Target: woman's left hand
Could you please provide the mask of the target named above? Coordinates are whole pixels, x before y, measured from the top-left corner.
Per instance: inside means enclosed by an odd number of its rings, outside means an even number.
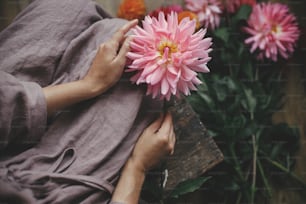
[[[132,28],[138,24],[138,20],[134,20],[129,22],[122,27],[114,34],[110,40],[100,45],[99,49],[87,74],[83,80],[87,83],[99,94],[105,91],[115,84],[118,81],[122,74],[126,63],[126,55],[129,50],[130,42],[132,37],[126,37],[127,32]]]
[[[129,37],[126,37],[126,33],[137,24],[138,20],[134,20],[127,23],[114,34],[110,40],[100,45],[99,49],[90,67],[88,72],[84,78],[80,80],[53,86],[44,87],[43,90],[46,99],[48,115],[51,115],[57,111],[74,104],[97,96],[106,91],[118,81],[123,72],[126,61],[126,55],[129,50]]]

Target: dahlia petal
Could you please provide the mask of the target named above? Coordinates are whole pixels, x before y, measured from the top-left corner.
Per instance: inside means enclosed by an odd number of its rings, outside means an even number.
[[[154,32],[151,25],[152,25],[153,22],[151,17],[150,16],[146,16],[144,20],[142,21],[142,25],[143,29],[151,34],[155,33]]]
[[[178,68],[171,65],[168,66],[168,71],[173,74],[176,75],[178,74],[179,70],[177,69]]]
[[[177,76],[170,73],[167,74],[167,79],[169,84],[172,89],[176,89],[175,88],[177,84],[178,78],[176,77]]]
[[[152,42],[152,38],[149,38],[145,36],[135,36],[137,37],[133,37],[135,38],[133,39],[135,43],[137,43],[141,45],[142,44],[148,44]]]
[[[143,55],[131,52],[129,52],[126,54],[126,58],[127,57],[133,60],[139,58],[143,57],[141,56]]]
[[[276,41],[276,45],[281,49],[279,50],[286,51],[286,49],[280,41]]]
[[[193,91],[197,90],[196,85],[195,87],[193,83],[189,83],[188,86],[189,84],[189,89]]]
[[[166,70],[162,68],[158,68],[160,69],[157,69],[153,72],[152,73],[150,76],[151,76],[150,81],[149,83],[153,85],[154,85],[161,81],[164,75],[165,71]]]
[[[180,32],[178,37],[181,38],[186,38],[184,37],[189,36],[193,34],[196,27],[196,22],[192,20],[191,22],[189,18],[184,18],[181,22],[179,26],[179,30]],[[183,22],[186,21],[186,23]]]
[[[283,58],[287,59],[289,56],[286,52],[281,51],[280,53]]]
[[[222,13],[221,9],[220,8],[220,7],[214,5],[210,7],[211,10],[216,13]]]
[[[142,57],[142,58],[135,59],[132,64],[132,65],[140,67],[139,68],[139,69],[143,69],[143,65],[144,67],[147,62],[147,60],[146,59]]]
[[[181,70],[182,72],[182,79],[185,81],[189,81],[193,79],[196,75],[197,74],[186,66],[184,65],[183,69]]]
[[[130,43],[130,47],[133,51],[134,52],[139,52],[143,51],[144,47],[140,45],[133,41],[131,42]]]
[[[172,95],[177,95],[177,91],[176,87],[172,88],[171,87],[171,91]]]
[[[173,17],[172,16],[168,17],[169,21],[168,19],[168,25],[167,30],[172,30],[173,28],[178,26],[178,18],[177,17]],[[170,15],[172,15],[171,13]]]
[[[162,95],[166,95],[168,93],[170,86],[169,88],[169,84],[166,78],[163,78],[162,82],[161,80],[161,93]]]
[[[195,78],[191,81],[196,85],[202,84],[202,81],[196,77],[197,78]]]
[[[207,57],[207,53],[203,53],[203,50],[201,49],[196,49],[191,52],[193,56],[197,56],[201,58],[206,57]],[[203,55],[205,56],[202,56]]]
[[[142,75],[142,76],[146,76],[150,74],[155,71],[158,67],[157,65],[152,63],[153,64],[147,64],[143,70]]]
[[[145,30],[138,26],[137,26],[131,31],[133,32],[135,36],[141,35],[148,36],[151,34],[149,33]]]
[[[211,71],[209,69],[206,64],[207,63],[203,64],[205,63],[198,65],[193,67],[193,70],[199,72],[207,73]]]
[[[141,74],[140,72],[138,73],[137,73],[129,79],[131,80],[131,81],[135,83],[136,83],[139,78]]]
[[[160,12],[159,15],[159,19],[158,19],[162,29],[167,29],[167,24],[164,13],[162,12]]]
[[[256,35],[257,34],[256,30],[252,29],[248,27],[244,27],[243,30],[244,31],[252,35]]]
[[[159,92],[159,88],[154,86],[151,86],[151,90],[150,90],[149,94],[152,94],[152,97],[155,98],[158,96]]]
[[[268,49],[266,51],[265,49],[265,54],[267,58],[270,58],[270,53]]]

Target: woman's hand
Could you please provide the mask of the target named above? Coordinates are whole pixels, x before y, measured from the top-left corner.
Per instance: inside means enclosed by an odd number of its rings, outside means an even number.
[[[138,20],[134,20],[127,23],[115,33],[111,39],[101,45],[92,63],[86,76],[81,80],[58,85],[45,87],[43,90],[46,99],[48,115],[52,115],[55,112],[68,106],[94,97],[99,95],[108,89],[116,83],[122,74],[126,60],[126,54],[129,50],[129,37],[125,37],[128,31],[137,24]]]
[[[162,116],[145,129],[136,144],[133,152],[130,159],[135,166],[139,170],[144,171],[144,172],[150,169],[156,165],[164,157],[170,154],[173,154],[174,150],[175,142],[176,140],[174,131],[173,126],[171,114],[167,113],[165,117]]]
[[[125,165],[118,183],[112,198],[112,201],[115,202],[129,204],[137,204],[138,202],[145,176],[145,172],[156,165],[159,161],[167,155],[173,154],[174,150],[175,141],[175,137],[171,115],[168,113],[165,117],[161,117],[154,122],[148,127],[144,131],[137,142],[131,156]]]
[[[129,44],[131,40],[131,37],[126,37],[127,32],[138,23],[138,20],[134,20],[127,23],[114,34],[110,40],[100,45],[99,49],[87,74],[83,80],[87,83],[92,87],[94,91],[100,94],[112,86],[118,81],[122,74],[126,63],[126,55],[129,50]]]

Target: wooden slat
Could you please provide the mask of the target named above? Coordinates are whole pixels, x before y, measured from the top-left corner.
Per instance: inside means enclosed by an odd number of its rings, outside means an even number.
[[[168,108],[172,115],[175,126],[175,131],[177,140],[174,155],[168,158],[166,163],[168,174],[167,182],[165,186],[165,190],[171,190],[179,183],[186,180],[198,177],[223,160],[223,154],[217,146],[214,141],[207,133],[206,129],[200,120],[198,116],[194,111],[189,103],[183,97],[182,99],[173,101],[173,106]]]

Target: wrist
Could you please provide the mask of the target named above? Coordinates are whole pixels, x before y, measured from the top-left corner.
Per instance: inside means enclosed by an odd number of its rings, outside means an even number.
[[[145,167],[140,163],[142,162],[137,161],[135,158],[131,157],[130,157],[126,163],[125,168],[136,173],[140,175],[145,175],[146,171]]]
[[[85,78],[83,79],[81,79],[80,82],[81,83],[83,87],[85,87],[88,92],[92,98],[93,97],[94,97],[99,95],[105,91],[107,89],[105,85],[100,82],[96,82],[92,80]]]
[[[145,179],[145,172],[140,169],[132,159],[129,159],[126,163],[121,174],[120,178],[112,197],[112,202],[127,203],[127,204],[134,203],[138,203],[139,196],[142,189],[143,183]]]

